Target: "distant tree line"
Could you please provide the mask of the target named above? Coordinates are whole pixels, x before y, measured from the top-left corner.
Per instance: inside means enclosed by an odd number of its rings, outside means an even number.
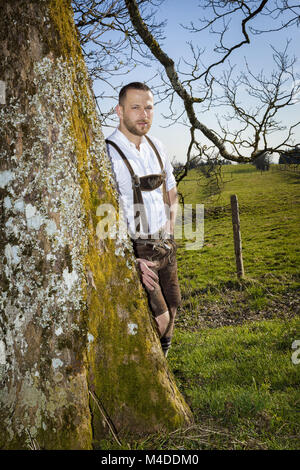
[[[300,162],[300,146],[297,146],[293,149],[284,151],[280,153],[279,164],[299,164]]]
[[[204,158],[198,156],[191,159],[188,163],[188,170],[197,169],[203,170],[201,171],[203,172],[207,172],[207,168],[215,168],[220,165],[231,165],[232,163],[231,161],[227,160],[219,160],[217,157],[215,158],[204,159]],[[182,163],[175,160],[175,157],[172,162],[175,174],[180,172],[186,167],[186,163]]]
[[[205,159],[200,156],[198,156],[191,159],[188,163],[188,170],[199,169],[207,177],[211,176],[211,174],[218,166],[223,165],[229,165],[233,163],[228,160],[219,160],[217,157],[213,158],[209,158]],[[296,146],[294,149],[282,151],[280,154],[280,157],[278,163],[284,165],[298,165],[300,162],[300,146]],[[264,171],[270,170],[271,156],[269,152],[264,152],[253,161],[253,165],[255,166],[257,170]],[[174,160],[173,163],[174,171],[175,175],[181,173],[185,167],[186,164],[181,163]]]
[[[300,146],[296,146],[295,148],[286,150],[280,152],[280,155],[278,163],[281,165],[299,165],[300,161]],[[258,170],[263,171],[268,171],[270,167],[271,156],[267,151],[255,159],[253,163]]]

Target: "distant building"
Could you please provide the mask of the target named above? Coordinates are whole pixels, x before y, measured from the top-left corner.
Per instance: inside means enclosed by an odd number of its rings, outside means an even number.
[[[300,162],[300,146],[296,146],[294,149],[281,152],[279,160],[279,164],[299,164]]]

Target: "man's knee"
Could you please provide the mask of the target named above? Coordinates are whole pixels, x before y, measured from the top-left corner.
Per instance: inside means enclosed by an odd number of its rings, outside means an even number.
[[[168,310],[167,311],[160,315],[156,317],[155,318],[158,328],[160,336],[163,336],[168,327],[168,326],[170,322],[170,314]]]
[[[170,309],[169,310],[171,319],[175,319],[177,311],[177,307],[170,307]]]

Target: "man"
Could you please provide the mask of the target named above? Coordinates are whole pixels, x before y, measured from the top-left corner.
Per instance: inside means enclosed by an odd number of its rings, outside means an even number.
[[[154,109],[153,95],[148,86],[139,82],[132,82],[121,89],[119,96],[119,103],[116,108],[119,119],[119,126],[106,141],[120,196],[120,204],[126,217],[128,230],[131,237],[142,282],[147,292],[150,306],[156,323],[163,351],[166,357],[171,343],[176,313],[181,300],[177,274],[176,253],[176,244],[174,240],[174,230],[177,202],[177,189],[172,167],[159,140],[146,136],[152,125]]]

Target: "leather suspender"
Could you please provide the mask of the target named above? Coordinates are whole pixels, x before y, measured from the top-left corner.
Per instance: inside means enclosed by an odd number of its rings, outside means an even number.
[[[134,213],[134,217],[136,230],[138,233],[140,230],[140,219],[141,219],[144,232],[147,233],[150,231],[146,216],[143,200],[138,177],[134,172],[128,160],[123,152],[116,143],[106,138],[106,143],[112,145],[118,152],[122,158],[128,169],[130,173],[132,180],[133,197],[134,201],[134,205],[139,204],[140,211],[138,210]],[[136,205],[135,208],[136,210]]]
[[[150,145],[155,153],[158,159],[161,169],[161,171],[165,173],[162,160],[160,155],[157,149],[154,144],[148,136],[145,136]],[[165,204],[168,204],[168,200],[167,196],[166,185],[165,179],[164,178],[163,185],[163,199]]]
[[[124,153],[119,147],[116,143],[106,138],[106,143],[111,145],[118,151],[131,175],[133,185],[132,185],[134,200],[134,204],[138,204],[141,211],[137,211],[134,217],[136,224],[136,231],[139,232],[140,230],[140,225],[139,220],[141,217],[144,232],[149,234],[150,230],[147,220],[144,205],[142,194],[140,186],[139,178],[134,172],[127,158]],[[161,169],[162,173],[166,174],[165,173],[162,160],[160,154],[151,140],[148,136],[145,136],[148,142],[152,148],[158,159]],[[168,202],[167,197],[165,178],[163,184],[163,199],[165,204],[169,203]]]

